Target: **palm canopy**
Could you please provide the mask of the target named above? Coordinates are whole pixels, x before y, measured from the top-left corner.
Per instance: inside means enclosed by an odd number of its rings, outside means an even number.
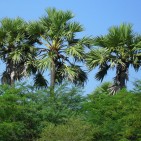
[[[27,75],[28,71],[28,70],[32,70],[37,71],[31,63],[28,63],[29,60],[33,60],[34,57],[35,59],[36,53],[36,49],[34,48],[34,44],[38,42],[39,44],[39,41],[37,37],[32,34],[29,35],[29,33],[27,29],[28,25],[29,24],[22,19],[20,18],[11,19],[9,18],[5,18],[0,21],[0,57],[2,61],[6,64],[6,70],[3,72],[1,81],[4,83],[12,84],[17,80],[19,80],[24,77],[23,76]]]
[[[99,70],[96,75],[96,79],[100,80],[102,81],[107,72],[110,68],[116,68],[116,75],[114,78],[114,85],[116,90],[117,88],[117,90],[122,88],[125,87],[125,81],[128,80],[128,70],[130,65],[133,66],[136,71],[138,70],[141,64],[141,36],[134,33],[131,24],[122,24],[119,26],[114,26],[110,28],[107,35],[103,36],[99,36],[95,38],[94,44],[96,47],[88,53],[86,59],[89,69],[92,69],[98,66],[99,68]]]
[[[71,21],[74,17],[72,13],[69,11],[56,10],[55,8],[50,8],[46,10],[47,15],[41,18],[39,22],[32,22],[30,27],[29,30],[31,33],[39,34],[41,42],[45,45],[42,47],[38,48],[40,55],[37,62],[39,68],[44,71],[49,68],[51,78],[50,85],[53,86],[57,83],[62,83],[63,80],[69,80],[74,83],[79,85],[83,85],[87,78],[87,75],[85,71],[83,71],[81,67],[77,62],[81,62],[84,60],[85,54],[85,46],[89,47],[92,43],[92,39],[88,37],[84,37],[81,39],[76,38],[76,33],[81,32],[83,31],[83,27],[77,22],[75,22]]]

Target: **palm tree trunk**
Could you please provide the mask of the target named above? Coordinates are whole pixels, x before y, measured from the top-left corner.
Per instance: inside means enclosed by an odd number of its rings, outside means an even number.
[[[14,80],[15,72],[13,70],[10,74],[10,85],[13,86],[15,81]]]
[[[50,81],[50,95],[53,97],[55,97],[54,91],[55,83],[55,62],[52,58],[51,68]]]
[[[15,73],[14,69],[14,65],[12,61],[10,60],[8,60],[8,65],[6,67],[6,71],[9,75],[9,78],[6,78],[10,80],[7,80],[7,84],[11,86],[13,86],[15,81],[14,80]]]
[[[17,69],[19,68],[15,68],[15,64],[11,61],[10,66],[10,85],[13,86],[15,82],[15,79],[14,78],[16,73],[16,69]]]
[[[119,83],[120,89],[125,88],[126,88],[126,83],[125,85],[126,77],[126,72],[124,71],[123,70],[120,74]]]
[[[125,88],[126,88],[126,81],[128,78],[128,72],[129,64],[127,63],[125,63],[125,66],[119,65],[118,64],[117,71],[117,81],[119,85],[120,89]]]

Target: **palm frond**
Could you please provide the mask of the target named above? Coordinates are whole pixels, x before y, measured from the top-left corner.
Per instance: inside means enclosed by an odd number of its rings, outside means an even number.
[[[58,10],[54,8],[50,8],[46,9],[46,12],[49,19],[53,22],[55,21],[57,23],[62,21],[62,23],[66,23],[64,22],[68,21],[74,17],[74,16],[71,11],[65,11],[65,12],[61,10]]]
[[[67,28],[68,32],[73,33],[80,32],[84,30],[81,24],[77,22],[70,22],[70,24],[69,22],[67,26],[69,27],[67,27],[68,29]]]
[[[46,36],[49,36],[51,40],[55,39],[56,38],[61,38],[59,37],[63,35],[64,36],[67,34],[65,34],[68,29],[67,28],[67,24],[69,21],[70,20],[73,18],[73,14],[69,11],[56,10],[55,8],[50,8],[46,9],[46,11],[47,15],[41,18],[41,24],[43,25],[46,32],[46,34],[45,32]]]
[[[1,79],[1,83],[4,84],[10,84],[11,82],[10,76],[8,72],[6,71],[5,70],[2,74]]]
[[[110,67],[110,65],[104,64],[103,64],[99,66],[99,70],[96,74],[95,77],[96,79],[101,81],[102,82],[104,78],[107,74],[108,71]]]
[[[66,54],[67,54],[74,57],[76,60],[80,60],[84,59],[84,50],[83,46],[82,46],[78,44],[75,45],[70,47],[66,49]]]
[[[40,88],[47,87],[48,86],[48,82],[47,81],[42,74],[42,73],[39,72],[35,75],[34,80],[34,86],[38,88],[39,89]]]
[[[27,65],[23,68],[25,68],[23,72],[25,76],[35,75],[39,69],[36,63],[35,62],[37,61],[28,60],[30,61],[27,61],[25,65]]]
[[[22,57],[22,52],[20,50],[16,50],[12,52],[9,54],[9,56],[12,60],[14,63],[18,63],[21,62],[22,58],[21,55]]]
[[[80,66],[74,66],[75,70],[77,73],[76,77],[74,78],[73,83],[76,85],[84,86],[84,85],[88,78],[87,77],[87,73],[83,70],[82,70]]]
[[[75,85],[79,85],[83,86],[87,79],[87,74],[86,72],[82,70],[80,66],[74,65],[69,66],[65,65],[62,64],[60,68],[58,70],[56,74],[56,79],[57,77],[56,81],[60,83],[62,83],[62,80],[66,80],[71,82],[75,84]]]
[[[119,85],[115,84],[114,84],[110,86],[109,86],[108,90],[110,94],[111,95],[115,95],[119,90],[120,92],[120,88],[121,89]]]
[[[102,48],[107,47],[108,47],[107,39],[103,36],[98,36],[94,38],[94,45],[100,47],[104,47]]]
[[[109,51],[107,49],[103,48],[98,48],[100,49],[94,49],[90,51],[90,52],[86,54],[86,63],[90,70],[98,66],[103,64],[109,60],[110,56]]]
[[[69,46],[73,46],[77,44],[80,39],[76,39],[73,37],[68,38],[68,34],[67,36],[68,44]]]
[[[94,44],[94,39],[91,37],[83,37],[83,38],[79,40],[78,44],[82,45],[84,47],[88,47],[89,48],[93,46]]]
[[[42,25],[40,21],[39,22],[35,21],[37,22],[29,22],[27,28],[26,29],[28,37],[28,44],[34,45],[35,43],[41,45],[42,43],[40,34],[41,35],[45,33],[45,30]]]
[[[52,59],[51,58],[47,56],[48,57],[45,57],[42,59],[36,61],[37,63],[38,69],[43,70],[50,69],[51,63],[52,63]]]

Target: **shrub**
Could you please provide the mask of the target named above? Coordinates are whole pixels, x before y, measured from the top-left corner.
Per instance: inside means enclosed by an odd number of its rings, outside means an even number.
[[[12,87],[5,85],[1,85],[0,88],[0,141],[29,141],[34,140],[39,137],[39,135],[44,127],[46,122],[50,122],[53,124],[60,124],[65,122],[70,116],[74,115],[78,115],[78,112],[81,107],[81,103],[83,99],[81,97],[79,90],[76,89],[78,88],[70,87],[68,88],[66,85],[59,87],[56,90],[56,95],[55,99],[49,97],[49,90],[41,89],[43,90],[37,90],[31,87],[26,85],[24,86],[20,84],[14,87]]]
[[[53,124],[49,123],[48,123],[46,127],[43,131],[41,135],[41,138],[37,141],[91,141],[93,137],[93,127],[89,124],[86,122],[79,120],[81,119],[76,119],[72,118],[74,119],[69,119],[66,123],[58,125]]]
[[[0,141],[21,141],[24,135],[24,130],[23,132],[24,126],[24,124],[19,122],[4,122],[0,123]]]
[[[84,107],[85,111],[86,119],[95,126],[96,129],[94,131],[94,137],[96,141],[120,141],[122,140],[127,141],[125,140],[132,141],[140,141],[141,139],[141,113],[140,115],[141,107],[141,95],[133,94],[124,90],[123,90],[114,96],[104,95],[106,94],[96,95],[91,95],[87,103],[85,103]]]

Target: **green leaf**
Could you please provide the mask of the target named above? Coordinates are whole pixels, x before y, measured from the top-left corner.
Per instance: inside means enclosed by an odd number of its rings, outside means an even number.
[[[37,65],[40,70],[43,70],[50,69],[52,60],[50,57],[46,57],[37,61]]]
[[[21,50],[16,50],[14,51],[9,54],[11,59],[13,60],[13,62],[17,63],[21,62],[22,58],[22,54]]]
[[[66,49],[66,53],[71,56],[72,56],[77,59],[80,60],[84,59],[84,50],[83,46],[82,46],[78,44],[74,45],[76,46],[72,46]]]

